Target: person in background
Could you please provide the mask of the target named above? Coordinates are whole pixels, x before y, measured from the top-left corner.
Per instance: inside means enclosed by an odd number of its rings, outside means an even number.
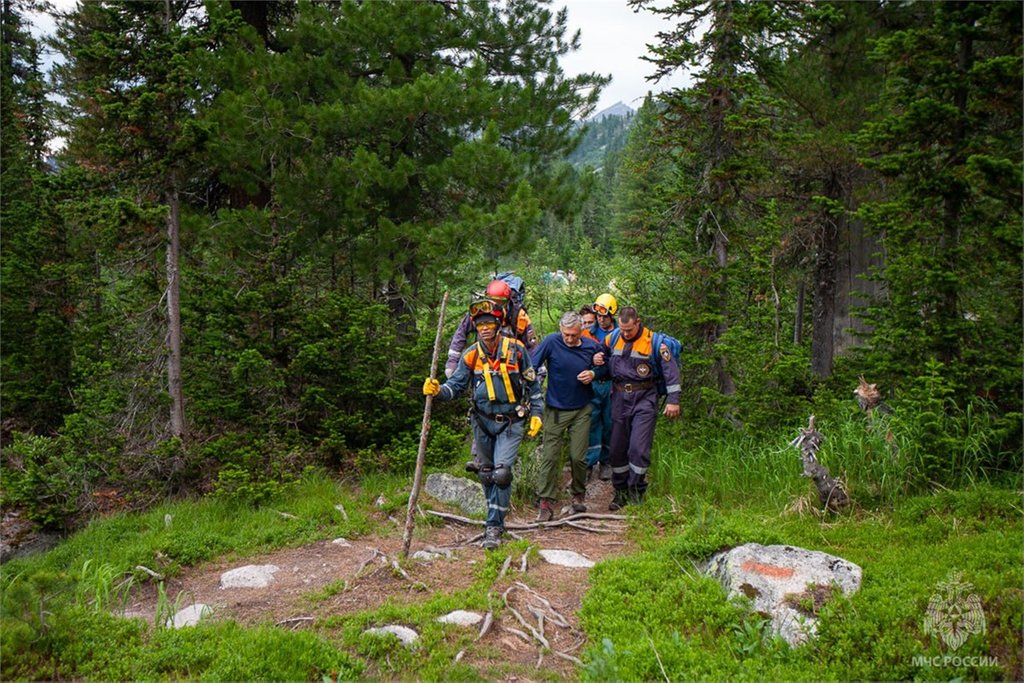
[[[585,461],[591,417],[592,383],[597,375],[606,373],[605,367],[596,368],[593,362],[594,356],[603,352],[604,347],[593,340],[581,338],[582,327],[579,314],[570,310],[561,316],[558,332],[546,336],[531,355],[536,367],[547,365],[548,379],[543,421],[545,425],[542,455],[540,461],[537,492],[540,499],[538,521],[545,522],[554,518],[555,502],[559,487],[562,448],[567,438],[571,473],[572,512],[586,512],[585,498],[587,473]]]
[[[586,462],[590,474],[596,467],[600,479],[606,481],[611,480],[612,474],[609,458],[612,425],[610,393],[612,388],[610,378],[597,380],[593,384],[594,397],[592,401],[591,423]],[[617,300],[610,293],[604,293],[597,298],[593,305],[584,307],[581,312],[588,309],[595,318],[583,331],[583,336],[603,344],[612,331],[618,328],[615,316],[618,310]]]
[[[503,318],[499,334],[517,339],[525,345],[528,351],[534,349],[539,341],[529,316],[523,308],[515,306],[511,286],[504,280],[497,279],[490,282],[482,296],[477,296],[478,300],[488,300],[505,311],[507,315]],[[449,347],[445,368],[445,375],[449,378],[453,374],[474,330],[471,315],[467,313],[460,322]]]
[[[663,342],[658,350],[653,349],[654,334],[652,330],[644,327],[635,308],[623,307],[619,319],[620,332],[606,341],[608,370],[612,383],[612,429],[610,447],[610,458],[614,496],[608,508],[615,511],[631,503],[641,503],[647,488],[646,474],[650,466],[650,456],[657,416],[658,399],[654,363],[658,363],[667,388],[667,396],[664,414],[671,419],[679,415],[680,379],[679,369],[667,346]]]
[[[478,474],[488,505],[483,547],[492,550],[500,545],[511,496],[512,471],[524,433],[532,439],[541,431],[543,406],[542,391],[530,356],[522,342],[497,334],[505,313],[502,308],[471,305],[471,313],[478,341],[463,353],[459,363],[452,375],[442,386],[437,379],[428,378],[424,381],[423,394],[442,400],[451,400],[466,390],[470,390],[474,440],[480,464]],[[529,429],[524,428],[524,421],[529,423]]]

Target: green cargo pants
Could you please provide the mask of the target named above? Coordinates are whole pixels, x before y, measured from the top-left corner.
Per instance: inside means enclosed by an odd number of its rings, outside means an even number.
[[[591,407],[589,403],[582,408],[575,410],[561,410],[545,406],[543,417],[543,445],[538,477],[537,492],[540,498],[554,499],[558,497],[561,463],[562,446],[568,441],[569,456],[572,472],[572,480],[571,491],[573,495],[584,494],[586,489],[587,467],[585,460],[588,445],[591,416]]]

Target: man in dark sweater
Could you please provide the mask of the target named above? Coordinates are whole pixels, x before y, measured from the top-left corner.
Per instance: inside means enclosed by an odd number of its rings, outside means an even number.
[[[572,471],[572,512],[586,512],[584,501],[587,473],[585,458],[588,445],[593,393],[591,385],[596,376],[603,377],[607,371],[606,367],[593,365],[593,357],[604,350],[603,346],[592,340],[581,338],[581,320],[578,313],[571,311],[564,314],[560,321],[560,332],[547,335],[531,354],[535,367],[547,364],[548,380],[543,419],[545,427],[537,490],[540,500],[539,521],[550,521],[554,516],[554,505],[558,490],[562,446],[568,437],[570,462]]]

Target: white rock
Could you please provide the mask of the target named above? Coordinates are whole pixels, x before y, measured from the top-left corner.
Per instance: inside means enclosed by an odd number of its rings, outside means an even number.
[[[273,580],[273,574],[280,569],[275,565],[248,565],[224,572],[220,578],[220,588],[224,589],[231,588],[266,588]]]
[[[461,626],[472,626],[482,621],[483,616],[475,612],[460,610],[459,609],[440,617],[435,621],[448,624],[455,624]]]
[[[544,560],[552,564],[573,568],[588,568],[593,567],[595,563],[581,554],[569,550],[543,549],[538,552]]]
[[[333,540],[332,544],[342,547],[352,547],[352,544],[344,538],[340,537]]]
[[[826,598],[834,585],[846,596],[856,592],[860,587],[862,572],[860,567],[842,558],[817,551],[782,545],[765,546],[754,543],[749,543],[712,556],[701,568],[704,572],[720,581],[731,597],[743,595],[752,600],[752,610],[770,615],[772,630],[792,645],[798,645],[817,635],[817,617],[796,608],[802,602],[813,601],[812,588],[819,598]]]
[[[439,558],[444,556],[439,554],[423,550],[418,550],[412,555],[412,559],[416,560],[427,561],[432,561]]]
[[[196,603],[177,612],[173,617],[170,624],[174,628],[179,628],[196,625],[205,616],[212,613],[213,610],[207,605],[200,603]]]
[[[399,625],[386,625],[388,626],[378,627],[367,629],[364,633],[378,636],[391,634],[395,636],[401,641],[403,645],[409,646],[415,643],[418,639],[418,633],[411,628]]]

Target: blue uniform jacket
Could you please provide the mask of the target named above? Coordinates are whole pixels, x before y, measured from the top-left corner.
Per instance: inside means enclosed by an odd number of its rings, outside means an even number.
[[[437,399],[449,400],[463,393],[467,388],[471,389],[471,401],[478,412],[487,415],[509,415],[517,413],[517,406],[523,403],[523,393],[529,397],[530,407],[528,416],[541,416],[543,411],[542,389],[530,356],[522,341],[499,336],[495,356],[488,356],[482,343],[473,343],[463,354],[453,374],[441,387]],[[508,346],[507,361],[508,375],[515,396],[510,397],[500,370],[501,351],[506,339]],[[489,398],[488,387],[483,373],[489,373],[495,396],[493,401]]]

